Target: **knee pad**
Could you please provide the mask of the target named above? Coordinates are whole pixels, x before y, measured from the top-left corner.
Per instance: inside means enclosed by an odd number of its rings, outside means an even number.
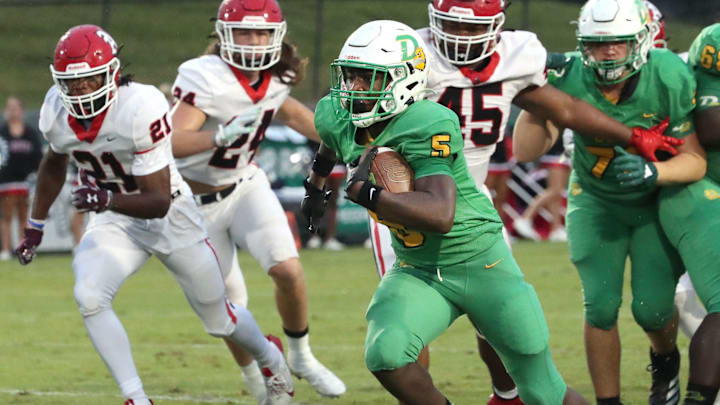
[[[371,372],[385,370],[391,370],[399,368],[416,361],[420,353],[424,346],[420,339],[413,335],[408,331],[401,328],[386,328],[378,331],[378,333],[371,335],[372,327],[369,327],[365,350],[365,362],[367,367]]]
[[[668,304],[650,303],[652,302],[634,300],[632,306],[632,313],[638,325],[646,331],[656,331],[665,328],[674,316],[674,301],[671,300]]]
[[[74,295],[79,311],[83,317],[91,316],[110,306],[111,301],[111,297],[107,297],[95,284],[84,281],[77,281],[74,287]]]
[[[224,309],[220,310],[220,306],[215,304],[211,305],[203,305],[196,310],[203,324],[206,331],[209,335],[216,337],[227,337],[232,334],[235,329],[238,322],[237,321],[236,309],[230,301],[225,300],[223,304]]]
[[[248,297],[247,288],[243,277],[239,269],[235,269],[233,268],[224,281],[225,284],[226,294],[232,304],[246,308],[248,304]]]

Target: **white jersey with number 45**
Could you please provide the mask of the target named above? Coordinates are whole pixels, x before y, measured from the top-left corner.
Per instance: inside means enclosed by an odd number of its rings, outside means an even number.
[[[417,31],[428,45],[429,72],[428,87],[436,92],[427,98],[439,102],[452,110],[458,115],[466,149],[487,147],[501,141],[509,116],[511,103],[518,93],[531,86],[543,86],[546,82],[545,68],[547,52],[534,33],[523,31],[503,31],[495,52],[490,56],[486,66],[481,71],[474,71],[464,67],[455,66],[440,58],[431,46],[430,29],[424,28]]]
[[[178,167],[185,178],[214,186],[232,184],[246,175],[248,165],[252,162],[256,152],[273,117],[289,95],[290,88],[269,71],[263,71],[259,82],[253,86],[239,70],[228,65],[218,55],[206,55],[184,62],[178,69],[178,75],[173,86],[173,94],[176,99],[194,106],[204,112],[207,117],[200,131],[217,131],[219,124],[225,125],[237,115],[254,106],[260,106],[262,110],[262,121],[256,132],[239,137],[231,146],[216,148],[184,158],[177,159]]]
[[[78,168],[87,172],[99,186],[115,193],[130,194],[140,193],[134,177],[149,175],[169,166],[171,191],[174,199],[169,212],[165,217],[149,220],[131,217],[111,211],[91,215],[88,229],[100,224],[113,224],[124,228],[137,241],[162,252],[168,252],[175,248],[190,244],[202,239],[204,233],[201,216],[194,206],[191,191],[176,169],[171,148],[167,101],[162,93],[153,86],[133,82],[118,87],[117,100],[106,110],[91,120],[89,127],[68,114],[60,98],[59,90],[54,86],[48,91],[40,113],[39,128],[55,153],[68,154]],[[183,235],[179,232],[170,232],[170,228],[197,231],[196,235]]]

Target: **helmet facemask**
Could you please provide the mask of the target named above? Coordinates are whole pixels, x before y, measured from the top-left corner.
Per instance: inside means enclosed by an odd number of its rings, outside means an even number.
[[[110,107],[111,104],[117,100],[117,94],[118,88],[117,81],[119,77],[120,63],[119,59],[113,58],[109,63],[95,68],[88,68],[88,64],[85,62],[67,65],[66,71],[58,71],[52,64],[50,67],[53,79],[60,92],[60,96],[65,108],[71,116],[80,119],[88,119],[98,115]],[[101,75],[102,83],[98,89],[84,95],[70,95],[70,87],[67,85],[69,80],[86,78]]]
[[[493,16],[480,17],[478,16],[453,14],[435,9],[431,2],[428,7],[429,20],[433,46],[441,58],[455,65],[469,65],[480,61],[492,55],[495,51],[498,41],[500,32],[505,21],[505,14],[501,12]],[[447,24],[465,24],[482,25],[486,27],[485,32],[477,35],[458,35],[447,32]]]
[[[267,22],[261,17],[246,16],[241,22],[231,22],[220,20],[216,21],[216,29],[220,42],[220,57],[227,63],[239,69],[249,71],[258,71],[268,69],[277,63],[281,57],[283,40],[287,29],[286,22]],[[244,45],[236,44],[233,33],[233,29],[248,30],[267,30],[271,33],[268,45]]]
[[[625,80],[636,74],[640,71],[641,66],[647,62],[648,53],[653,44],[650,40],[649,28],[647,26],[634,35],[628,36],[612,36],[608,35],[598,36],[578,36],[578,45],[581,52],[583,63],[594,70],[596,74],[596,79],[599,84],[606,85],[616,84]],[[592,48],[603,43],[625,43],[627,51],[625,57],[621,59],[609,60],[596,60],[592,53]]]

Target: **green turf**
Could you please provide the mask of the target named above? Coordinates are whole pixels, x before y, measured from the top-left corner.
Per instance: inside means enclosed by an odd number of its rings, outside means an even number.
[[[69,255],[41,255],[29,267],[21,267],[13,261],[0,264],[0,309],[0,404],[118,404],[122,402],[114,382],[89,342],[72,296],[73,279]],[[124,285],[115,301],[115,309],[130,335],[136,362],[147,391],[161,404],[252,403],[251,398],[242,388],[239,371],[221,342],[206,335],[171,277],[154,258]],[[347,383],[348,391],[344,397],[334,400],[321,398],[303,381],[296,381],[296,402],[300,404],[360,404],[395,403],[364,367],[362,354],[365,329],[364,311],[378,280],[368,250],[350,249],[342,252],[306,251],[301,253],[309,290],[311,317],[311,341],[315,354]],[[586,369],[582,341],[582,317],[580,283],[577,275],[569,262],[566,245],[549,243],[516,243],[514,252],[528,279],[538,292],[550,326],[553,357],[568,383],[590,398],[592,390]],[[468,322],[463,316],[432,347],[432,372],[438,387],[457,404],[481,404],[490,391],[487,374],[476,353],[474,338]],[[623,397],[628,405],[647,403],[647,389],[649,385],[647,340],[629,312],[629,297],[627,293],[620,317],[620,331],[623,342],[622,375]],[[239,256],[250,292],[250,307],[265,333],[281,334],[280,322],[274,306],[271,281],[247,254]],[[683,360],[681,380],[684,389],[687,373],[687,338],[680,337]]]
[[[124,48],[121,52],[122,61],[129,65],[125,71],[135,73],[138,81],[157,85],[175,80],[177,66],[183,61],[201,54],[207,44],[207,35],[214,29],[208,18],[215,16],[219,1],[194,1],[110,2],[111,15],[107,29]],[[102,9],[99,4],[69,4],[64,5],[24,7],[16,6],[0,6],[0,37],[10,39],[2,42],[0,64],[0,103],[10,94],[17,94],[27,101],[28,110],[40,108],[45,92],[52,82],[48,68],[57,40],[68,27],[86,23],[101,24]],[[396,19],[417,28],[427,25],[426,1],[414,0],[368,0],[362,1],[324,0],[324,20],[321,33],[323,40],[318,60],[314,60],[314,43],[316,32],[316,0],[281,0],[281,4],[289,25],[288,39],[299,45],[302,54],[311,58],[307,78],[292,94],[304,102],[314,103],[314,93],[321,96],[327,92],[329,77],[328,65],[338,53],[346,37],[362,23],[374,19]],[[549,50],[565,51],[575,48],[574,27],[569,21],[576,19],[580,5],[544,0],[532,0],[530,10],[530,30],[536,32]],[[685,50],[700,30],[700,26],[670,21],[666,29],[672,38],[670,46]],[[522,27],[522,2],[518,1],[508,11],[507,27]],[[321,75],[317,83],[312,82],[312,73],[316,65]]]

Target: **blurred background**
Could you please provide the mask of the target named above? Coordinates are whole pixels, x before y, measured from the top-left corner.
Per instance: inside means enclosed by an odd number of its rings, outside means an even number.
[[[24,103],[27,126],[36,126],[39,109],[46,91],[53,83],[48,69],[58,38],[71,26],[88,23],[103,26],[121,46],[120,57],[126,73],[133,73],[136,81],[156,85],[166,92],[175,79],[177,68],[182,62],[203,53],[215,28],[211,18],[216,16],[220,0],[0,0],[0,89],[0,101],[4,104],[9,96],[18,96]],[[362,23],[375,19],[396,19],[416,28],[427,26],[427,0],[278,0],[288,23],[287,39],[298,47],[300,54],[308,59],[306,79],[291,94],[312,108],[317,101],[328,92],[329,64],[336,56],[346,37]],[[574,22],[583,0],[512,0],[507,10],[506,29],[525,29],[535,32],[549,51],[572,51],[576,46]],[[276,190],[290,212],[302,196],[301,185],[313,152],[305,146],[305,139],[280,126],[272,126],[262,147],[258,160],[275,183]],[[702,27],[720,19],[718,0],[653,1],[665,15],[670,48],[680,52],[685,51]],[[507,224],[522,213],[531,200],[544,189],[546,175],[541,166],[512,167],[510,198],[498,206]],[[347,243],[362,242],[366,237],[366,217],[364,209],[339,198],[337,238]],[[537,216],[539,237],[547,237],[549,232],[542,225],[551,217],[544,207]],[[63,242],[56,247],[47,239],[43,246],[52,250],[67,249],[69,236],[63,223],[60,231]],[[301,222],[298,227],[303,241],[308,237]],[[58,213],[66,213],[70,207],[57,207]],[[56,205],[70,204],[60,199]]]

